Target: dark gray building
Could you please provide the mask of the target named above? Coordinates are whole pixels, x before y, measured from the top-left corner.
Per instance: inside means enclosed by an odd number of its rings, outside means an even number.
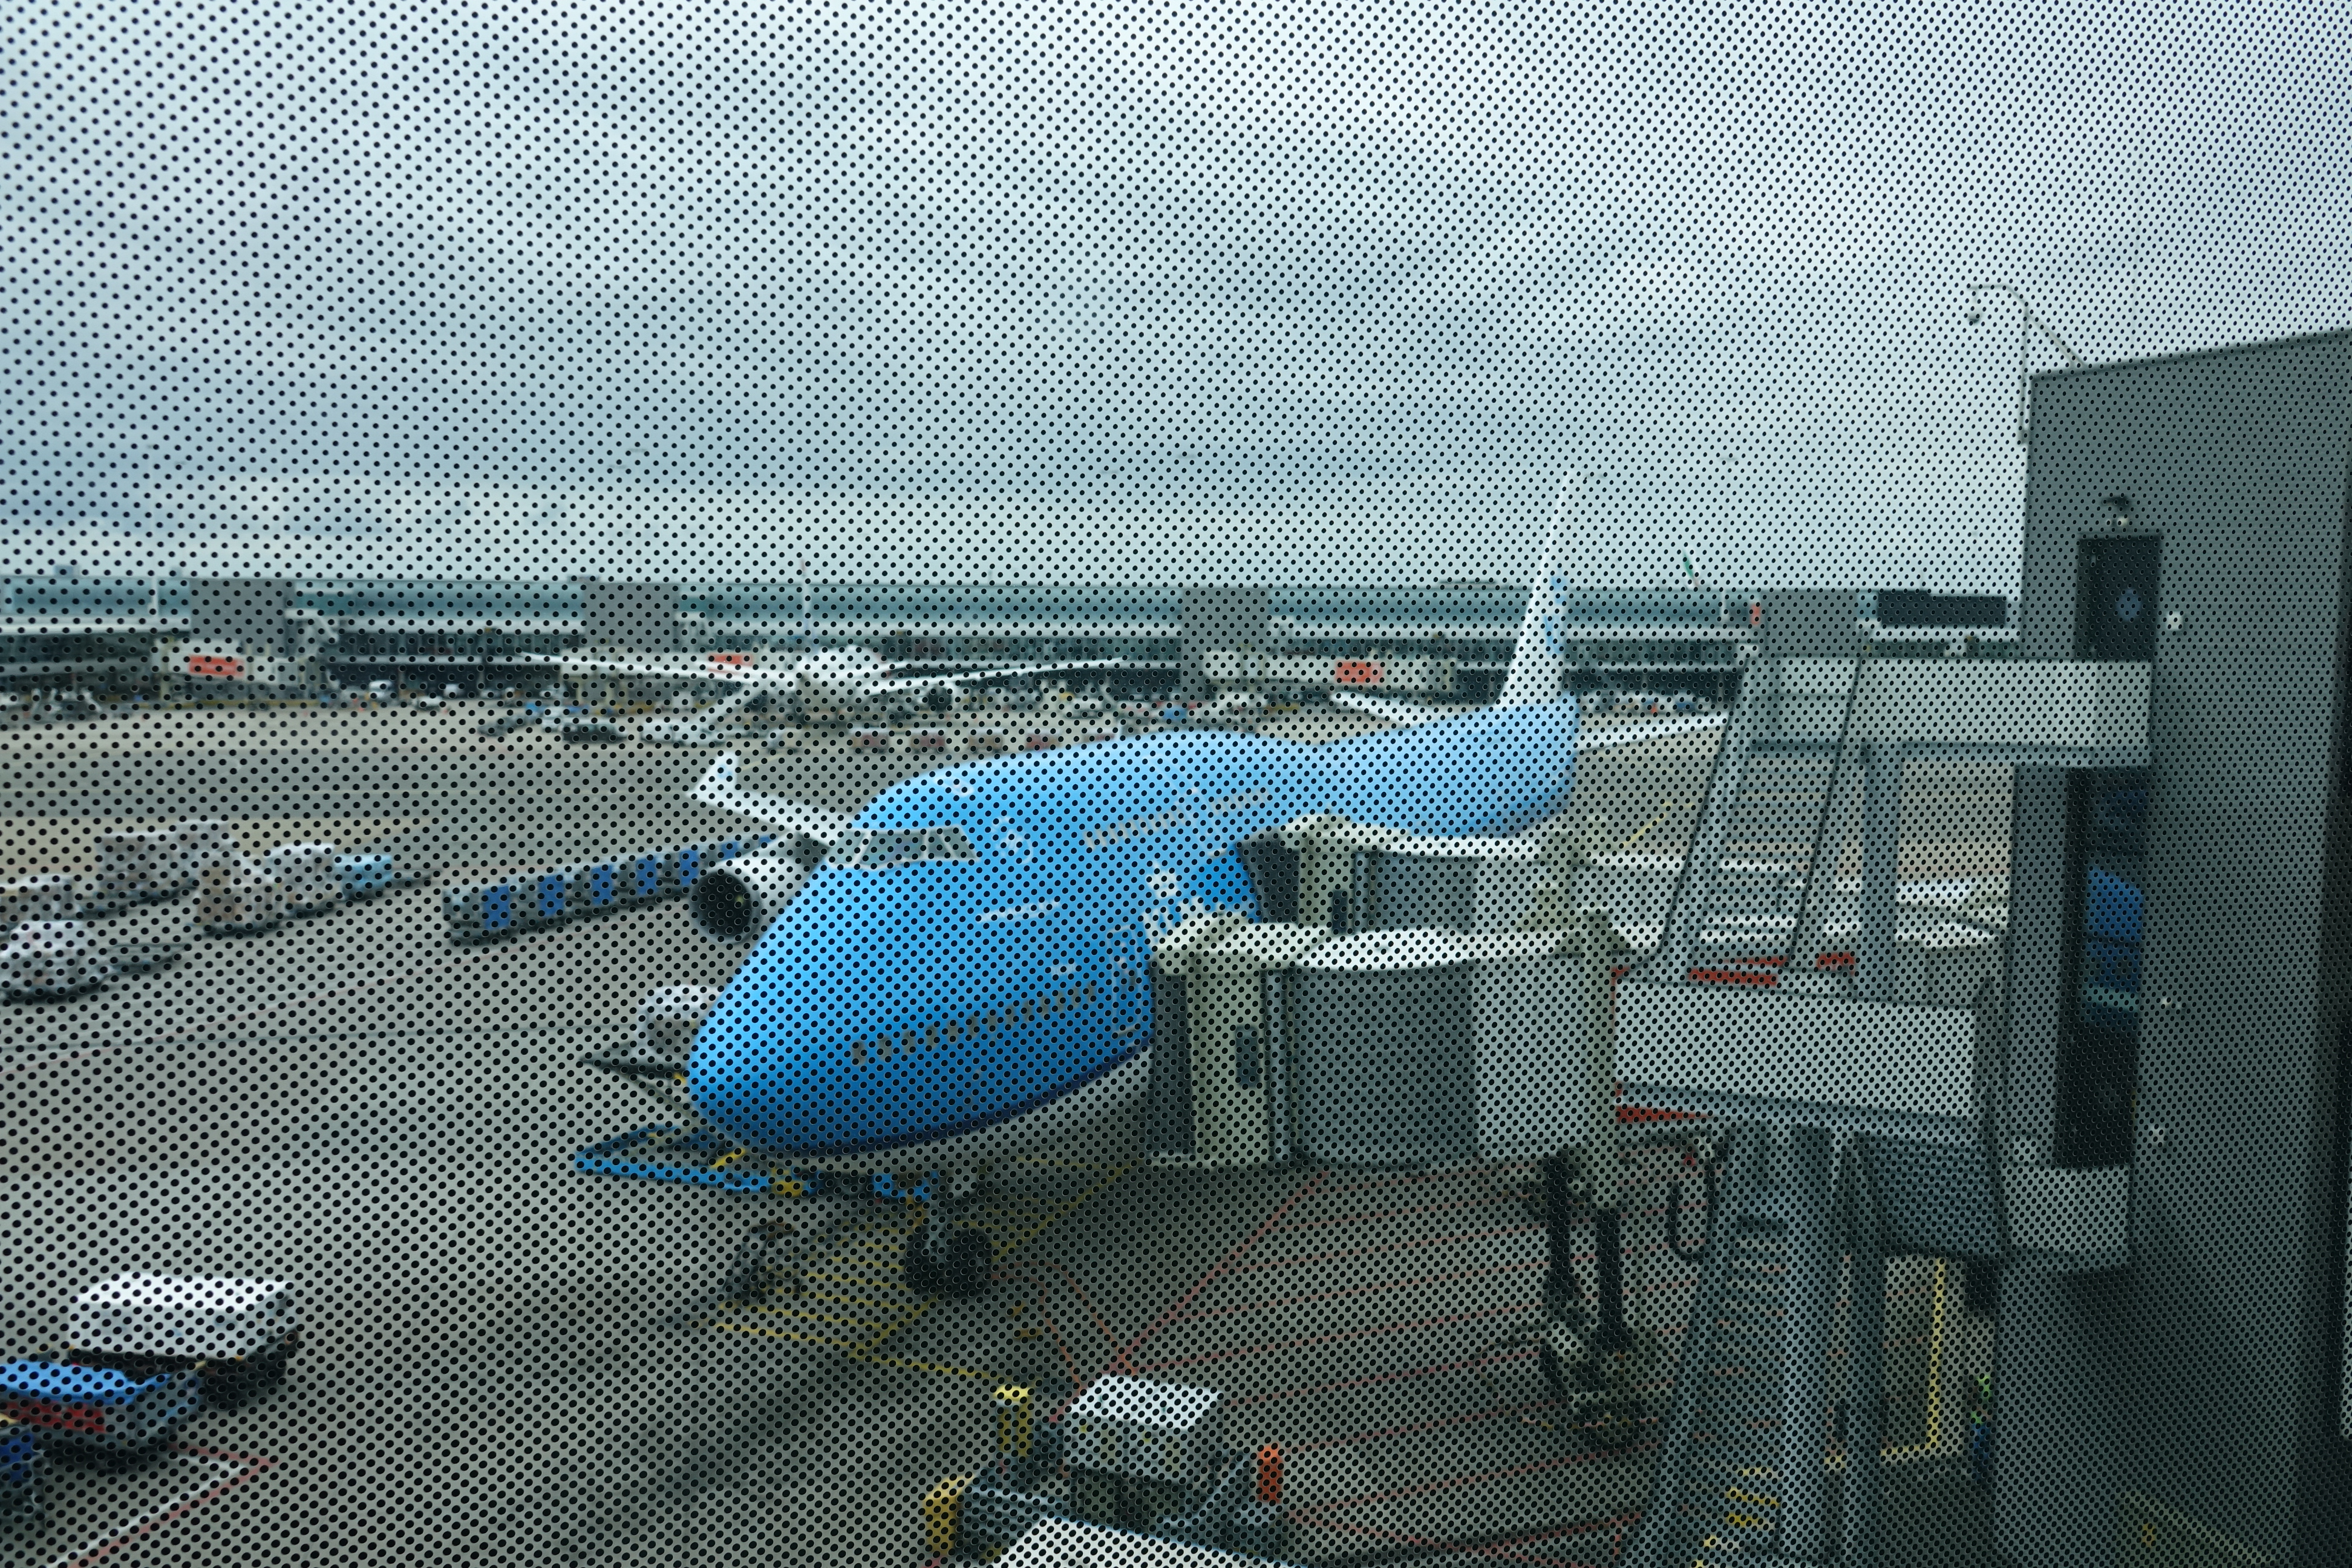
[[[1270,641],[1270,595],[1265,588],[1222,587],[1188,587],[1181,590],[1181,690],[1194,695],[1206,689],[1202,659],[1206,653],[1218,650],[1266,650]]]
[[[586,650],[606,656],[667,657],[690,652],[688,628],[680,616],[680,590],[676,583],[629,583],[583,578],[578,580],[582,633]]]
[[[2345,765],[2347,455],[2352,455],[2352,333],[2042,375],[2034,384],[2019,624],[2021,658],[2152,660],[2147,769],[2100,773],[2021,766],[2014,792],[2009,1040],[1999,1135],[2005,1162],[2066,1172],[2128,1168],[2130,1262],[2101,1272],[2012,1270],[2000,1288],[1997,1525],[2003,1554],[2024,1568],[2112,1563],[2150,1568],[2342,1562],[2352,1475],[2352,1364],[2347,1364],[2344,1083],[2352,942]]]
[[[280,578],[195,578],[189,583],[190,640],[200,648],[215,648],[252,658],[265,658],[296,651],[287,646],[289,636],[288,612],[292,600],[292,584]]]

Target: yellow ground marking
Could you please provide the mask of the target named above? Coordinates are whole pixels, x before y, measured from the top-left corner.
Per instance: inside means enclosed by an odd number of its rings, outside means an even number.
[[[874,1321],[853,1317],[838,1316],[815,1310],[773,1305],[754,1303],[749,1305],[748,1310],[770,1316],[802,1319],[835,1327],[865,1330],[886,1331],[897,1325],[891,1321]]]
[[[811,1291],[801,1299],[804,1300],[826,1302],[841,1306],[865,1307],[877,1310],[902,1310],[908,1303],[881,1300],[860,1297],[835,1295],[822,1292]]]
[[[879,1288],[886,1289],[897,1285],[897,1281],[885,1279],[867,1277],[849,1277],[810,1273],[803,1276],[807,1282],[849,1287]],[[897,1306],[904,1303],[876,1303],[879,1306]],[[878,1268],[897,1266],[876,1265]]]
[[[1891,1447],[1885,1451],[1888,1460],[1929,1458],[1940,1453],[1942,1443],[1942,1366],[1947,1324],[1947,1259],[1938,1258],[1934,1266],[1930,1332],[1928,1345],[1926,1429],[1923,1443],[1915,1447]]]
[[[853,1340],[764,1322],[736,1322],[719,1316],[705,1320],[706,1326],[745,1334],[808,1343],[839,1351],[850,1361],[888,1369],[919,1371],[973,1380],[998,1376],[982,1368],[877,1353],[887,1342],[925,1315],[939,1298],[930,1297],[906,1305],[854,1298],[824,1298],[834,1304],[863,1306],[895,1315],[878,1322],[833,1315],[805,1308],[758,1303],[740,1304],[737,1309],[769,1318],[800,1318],[817,1323],[874,1331],[867,1339]],[[992,1210],[1012,1220],[1031,1219],[1025,1228],[992,1242],[993,1260],[1003,1260],[1124,1177],[1134,1166],[1133,1161],[1113,1166],[1092,1162],[1032,1160],[1020,1163],[1108,1173],[1074,1197],[1018,1211]],[[844,1236],[847,1247],[883,1250],[895,1244],[902,1253],[913,1227],[870,1220]],[[884,1269],[903,1269],[903,1264],[835,1255],[824,1262]],[[888,1282],[803,1274],[804,1280],[846,1285],[870,1285]],[[985,1225],[976,1227],[990,1234],[1008,1229],[1003,1225]]]
[[[1630,849],[1651,831],[1686,804],[1671,798],[1664,802],[1662,809],[1620,845],[1621,851]]]

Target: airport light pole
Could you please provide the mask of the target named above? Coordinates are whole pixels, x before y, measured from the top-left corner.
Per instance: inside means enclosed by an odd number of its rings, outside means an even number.
[[[2049,324],[2037,316],[2021,291],[2013,285],[2003,283],[1986,283],[1973,286],[1968,320],[1971,325],[1983,321],[1981,300],[1988,293],[2003,293],[2015,301],[2020,310],[2018,379],[2017,439],[2021,446],[2028,442],[2029,351],[2032,332],[2037,330],[2065,356],[2069,365],[2079,366],[2086,363]]]

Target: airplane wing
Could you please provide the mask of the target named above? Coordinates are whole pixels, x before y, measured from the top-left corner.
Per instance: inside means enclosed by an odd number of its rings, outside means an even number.
[[[1644,722],[1617,725],[1597,730],[1580,727],[1576,742],[1578,751],[1629,744],[1705,730],[1724,724],[1727,715],[1717,713],[1664,719]]]
[[[863,689],[867,695],[878,696],[896,692],[917,690],[940,686],[1091,668],[1117,668],[1125,667],[1126,660],[1113,658],[1064,662],[937,676],[908,678],[869,684]]]
[[[776,796],[751,793],[740,788],[736,782],[738,756],[730,752],[718,758],[693,791],[693,796],[706,804],[743,814],[831,847],[850,825],[851,817],[824,808]]]
[[[1597,729],[1580,726],[1575,746],[1580,751],[1631,744],[1714,728],[1725,722],[1726,714],[1685,715]],[[1330,700],[1334,705],[1363,711],[1395,723],[1422,723],[1454,716],[1447,710],[1430,709],[1351,691],[1335,691]]]
[[[1335,690],[1329,700],[1333,705],[1360,710],[1395,723],[1422,723],[1454,716],[1452,712],[1428,709],[1395,700],[1373,697],[1361,692]]]
[[[564,671],[625,675],[672,680],[688,679],[791,689],[794,683],[793,671],[736,666],[722,671],[706,666],[700,668],[641,660],[585,658],[577,656],[525,654],[514,656],[516,662],[538,665]]]

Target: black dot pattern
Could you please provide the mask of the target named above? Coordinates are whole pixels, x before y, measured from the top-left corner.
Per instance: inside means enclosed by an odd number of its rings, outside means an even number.
[[[18,7],[5,17],[0,879],[0,1555],[26,1564],[477,1563],[1671,1568],[1726,1563],[2234,1568],[2335,1560],[2352,1443],[2342,899],[2352,716],[2340,24],[2324,15],[1541,10],[1503,5],[226,4]]]

